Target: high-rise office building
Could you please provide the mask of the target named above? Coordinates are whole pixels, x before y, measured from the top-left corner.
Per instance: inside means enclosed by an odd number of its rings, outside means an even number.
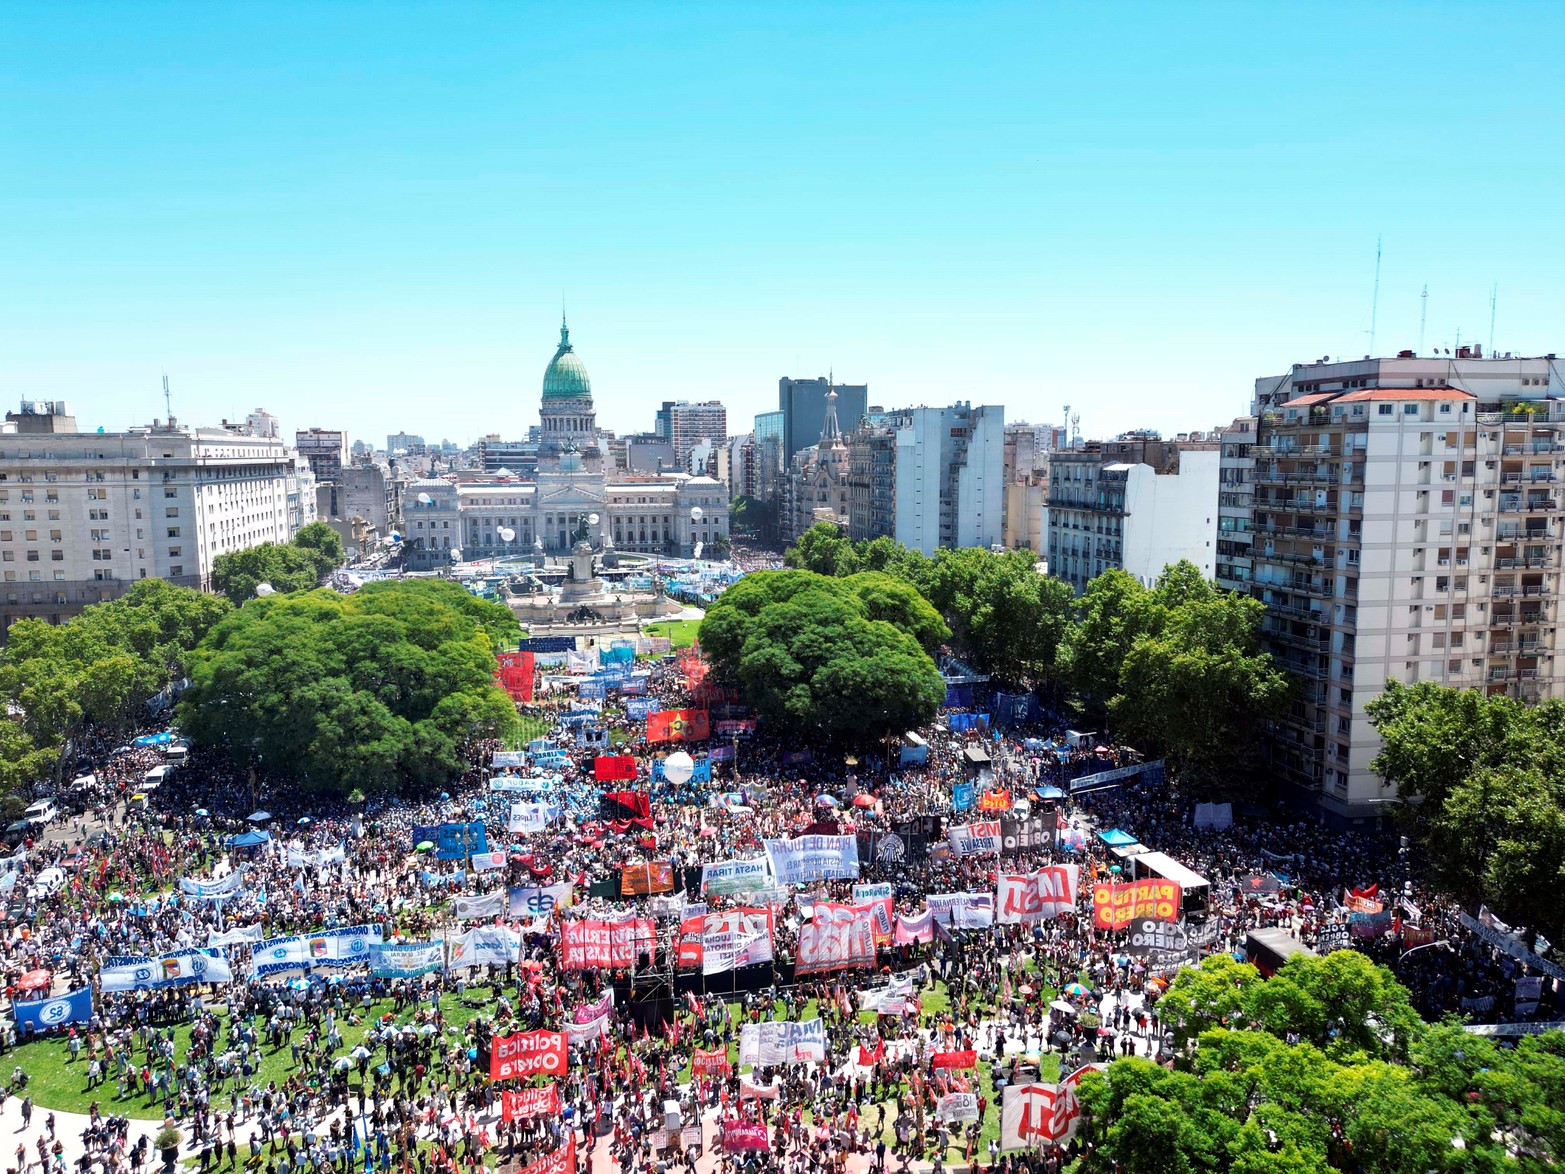
[[[727,421],[726,408],[719,400],[694,403],[686,401],[666,401],[657,414],[655,431],[657,435],[670,441],[673,448],[675,467],[688,470],[692,450],[703,440],[710,441],[714,447],[727,441]]]
[[[781,468],[787,470],[797,452],[817,445],[825,419],[827,391],[833,389],[837,392],[836,411],[839,428],[845,434],[855,429],[867,410],[867,385],[834,384],[828,376],[802,380],[784,377],[779,380],[779,409],[783,414]]]
[[[944,408],[913,407],[905,412],[906,423],[896,429],[894,536],[900,544],[930,555],[942,547],[996,546],[1001,540],[1004,518],[1004,409],[1000,406],[979,406],[960,403]]]
[[[1555,358],[1483,358],[1476,348],[1460,348],[1456,358],[1414,356],[1304,365],[1255,381],[1255,443],[1224,461],[1253,463],[1253,510],[1247,520],[1234,497],[1234,525],[1248,523],[1250,574],[1235,555],[1221,583],[1264,601],[1267,646],[1305,685],[1269,739],[1272,768],[1341,819],[1369,819],[1394,797],[1369,766],[1381,745],[1364,709],[1392,681],[1431,681],[1535,700],[1565,696],[1565,664],[1560,663],[1561,534],[1565,524],[1558,483],[1565,472],[1565,401],[1558,399],[1563,374]]]

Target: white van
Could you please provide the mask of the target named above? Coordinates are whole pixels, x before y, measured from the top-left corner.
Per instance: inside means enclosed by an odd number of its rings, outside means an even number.
[[[187,761],[189,754],[189,747],[183,744],[176,744],[167,748],[164,753],[165,762],[172,765],[181,765]]]
[[[169,764],[163,764],[149,770],[145,773],[141,790],[148,791],[154,790],[161,786],[164,781],[174,773],[175,767]]]
[[[98,783],[98,779],[95,773],[91,773],[76,777],[69,786],[70,793],[81,793],[89,791],[96,787]]]
[[[45,826],[52,822],[59,814],[57,808],[51,799],[44,799],[33,803],[25,809],[24,818],[30,823],[39,827]]]

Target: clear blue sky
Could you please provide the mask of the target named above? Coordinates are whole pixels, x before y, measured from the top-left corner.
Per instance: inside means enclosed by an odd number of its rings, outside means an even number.
[[[1253,378],[1311,358],[1365,353],[1377,233],[1384,237],[1377,351],[1416,345],[1421,286],[1429,284],[1427,347],[1489,337],[1490,286],[1498,284],[1497,346],[1529,353],[1565,350],[1565,4],[1131,4],[349,4],[8,3],[0,29],[0,399],[69,398],[86,424],[119,427],[163,414],[159,375],[169,372],[179,417],[203,424],[265,406],[291,427],[342,426],[378,442],[395,429],[466,441],[490,430],[514,437],[535,421],[540,378],[555,341],[562,293],[605,427],[647,429],[659,399],[721,397],[736,431],[776,403],[777,377],[835,372],[884,404],[1003,402],[1009,418],[1056,419],[1069,401],[1090,436],[1139,425],[1172,431],[1224,421],[1247,408]]]

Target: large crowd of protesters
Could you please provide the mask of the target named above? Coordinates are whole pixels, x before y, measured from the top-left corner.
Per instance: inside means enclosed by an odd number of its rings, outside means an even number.
[[[651,1025],[618,1000],[606,1036],[574,1043],[557,1112],[504,1121],[486,1063],[495,1037],[519,1030],[557,1029],[604,996],[613,975],[560,968],[561,919],[649,909],[649,899],[606,895],[626,864],[669,859],[677,878],[707,862],[758,856],[764,839],[815,829],[870,835],[924,825],[926,843],[893,859],[863,858],[861,881],[892,881],[898,912],[921,912],[925,894],[994,889],[996,858],[928,852],[947,826],[981,816],[952,809],[958,783],[1011,795],[1051,829],[1078,828],[1084,842],[1068,851],[1046,839],[1003,856],[1009,872],[1069,859],[1093,877],[1117,864],[1095,832],[1120,828],[1210,880],[1208,952],[1242,950],[1248,930],[1275,925],[1314,945],[1350,890],[1377,884],[1441,950],[1410,951],[1391,933],[1356,944],[1395,968],[1425,1015],[1482,1011],[1488,1021],[1506,1020],[1519,962],[1466,933],[1400,854],[1394,836],[1344,831],[1279,810],[1243,812],[1231,828],[1196,828],[1193,807],[1168,781],[1133,781],[1076,798],[1042,799],[1043,790],[1134,759],[1120,748],[1065,738],[1065,724],[1047,717],[1020,727],[923,730],[928,760],[903,763],[900,745],[857,758],[755,735],[737,741],[733,760],[714,763],[712,783],[652,789],[652,827],[620,830],[599,814],[572,690],[558,687],[526,708],[564,754],[554,792],[566,813],[542,833],[510,835],[506,797],[490,789],[496,743],[469,746],[470,770],[437,796],[374,796],[360,808],[299,792],[217,752],[199,751],[150,794],[141,783],[160,750],[90,745],[78,767],[96,778],[67,796],[65,822],[25,843],[11,863],[2,963],[9,996],[42,970],[55,994],[89,983],[108,958],[206,946],[211,935],[254,925],[261,938],[355,925],[378,925],[386,941],[428,941],[460,934],[448,899],[511,886],[573,882],[579,903],[565,914],[505,921],[521,934],[518,961],[394,979],[348,970],[252,977],[246,944],[231,945],[232,983],[95,995],[93,1020],[64,1029],[71,1065],[90,1104],[80,1168],[111,1174],[151,1162],[148,1118],[174,1124],[202,1170],[242,1166],[268,1174],[363,1170],[445,1174],[482,1165],[520,1169],[574,1145],[580,1161],[664,1174],[672,1167],[804,1171],[926,1162],[1044,1172],[1058,1169],[1067,1153],[997,1154],[977,1123],[940,1123],[930,1112],[937,1096],[968,1080],[928,1073],[930,1051],[974,1050],[992,1066],[989,1088],[969,1077],[989,1109],[1006,1083],[1034,1077],[1052,1053],[1063,1066],[1131,1053],[1166,1058],[1173,1040],[1157,1017],[1154,971],[1092,925],[1085,883],[1077,911],[1042,923],[953,932],[927,944],[884,946],[872,970],[790,978],[802,911],[795,898],[776,909],[774,959],[765,983],[679,999]],[[827,1050],[822,1063],[688,1076],[693,1050],[729,1048],[745,1023],[807,1017],[822,1019]],[[481,819],[491,846],[507,848],[505,866],[482,873],[416,850],[414,828]],[[667,656],[647,662],[646,694],[660,707],[691,703],[688,662]],[[870,1025],[857,1012],[857,994],[891,975],[911,978],[911,999]],[[51,1121],[19,1148],[9,1174],[64,1169]],[[178,897],[179,878],[218,878],[242,867],[244,887],[221,903]],[[727,1154],[715,1131],[732,1119],[764,1124],[771,1148]],[[669,973],[680,902],[661,901],[662,938],[642,977]],[[19,1053],[9,1095],[27,1097],[30,1035],[8,1024],[0,1042]],[[60,893],[33,897],[36,877],[54,867],[69,877]],[[849,900],[852,880],[811,885],[812,900]],[[290,849],[346,849],[340,858],[299,866]],[[639,756],[643,791],[654,747],[634,738],[619,750]],[[603,726],[636,730],[613,698],[600,715]],[[230,846],[234,834],[260,827],[271,839],[251,849]],[[1276,891],[1252,895],[1243,882],[1260,873],[1277,878]],[[1534,1018],[1560,1017],[1548,983]],[[965,750],[980,745],[991,765],[979,776]],[[714,910],[745,900],[686,893]]]

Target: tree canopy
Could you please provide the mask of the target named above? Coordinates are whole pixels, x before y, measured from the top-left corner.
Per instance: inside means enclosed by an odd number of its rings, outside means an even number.
[[[318,585],[324,576],[343,564],[345,556],[340,536],[327,523],[315,522],[302,527],[289,543],[264,543],[218,556],[214,561],[212,576],[214,585],[237,607],[255,596],[257,587],[266,582],[279,594],[308,590]]]
[[[1485,902],[1504,918],[1539,928],[1556,941],[1565,931],[1565,906],[1538,896],[1555,890],[1565,878],[1565,703],[1552,700],[1531,706],[1512,698],[1424,682],[1409,686],[1392,682],[1365,707],[1382,739],[1382,749],[1371,765],[1405,800],[1409,828],[1423,841],[1435,880],[1447,892],[1472,905]]]
[[[323,590],[253,600],[218,624],[192,654],[191,685],[179,702],[181,726],[197,744],[225,747],[235,760],[314,789],[345,795],[356,789],[371,793],[432,786],[449,781],[465,769],[464,746],[470,739],[509,735],[519,726],[514,705],[493,681],[497,643],[517,636],[516,621],[504,607],[478,599],[458,584],[437,580],[371,583],[350,596]]]
[[[1059,644],[1059,673],[1076,691],[1089,715],[1107,716],[1117,736],[1147,753],[1167,756],[1187,781],[1198,787],[1228,790],[1251,764],[1263,720],[1282,711],[1292,684],[1261,647],[1259,629],[1265,606],[1257,600],[1218,589],[1187,561],[1169,566],[1150,590],[1122,570],[1108,570],[1089,583]]]
[[[1157,1171],[1274,1172],[1354,1170],[1401,1174],[1517,1168],[1552,1168],[1565,1142],[1565,1035],[1557,1032],[1525,1038],[1509,1051],[1452,1023],[1426,1026],[1412,1013],[1404,991],[1387,972],[1353,950],[1338,950],[1322,958],[1294,957],[1270,980],[1223,954],[1180,972],[1157,1008],[1182,1041],[1199,1037],[1199,1047],[1183,1053],[1172,1072],[1142,1057],[1121,1059],[1082,1080],[1084,1171]]]
[[[58,626],[27,618],[12,625],[0,661],[0,695],[7,703],[8,715],[0,721],[0,787],[10,790],[66,766],[59,754],[88,726],[97,726],[112,737],[133,727],[144,706],[159,692],[184,675],[190,651],[230,609],[226,601],[194,589],[174,586],[159,578],[136,581],[120,599],[88,606],[82,614]]]
[[[805,570],[752,573],[729,588],[708,611],[700,627],[700,643],[712,664],[715,680],[737,685],[746,701],[779,728],[858,745],[930,721],[943,700],[946,687],[929,653],[950,633],[936,612],[914,588],[887,575],[868,573],[835,579]]]
[[[805,532],[784,556],[789,566],[841,578],[865,572],[880,572],[900,579],[918,589],[945,619],[953,646],[983,671],[1010,685],[1040,681],[1052,673],[1057,649],[1071,613],[1072,592],[1066,583],[1037,572],[1035,555],[1025,551],[994,552],[981,548],[941,549],[931,559],[886,537],[853,543],[828,523],[818,523]]]

